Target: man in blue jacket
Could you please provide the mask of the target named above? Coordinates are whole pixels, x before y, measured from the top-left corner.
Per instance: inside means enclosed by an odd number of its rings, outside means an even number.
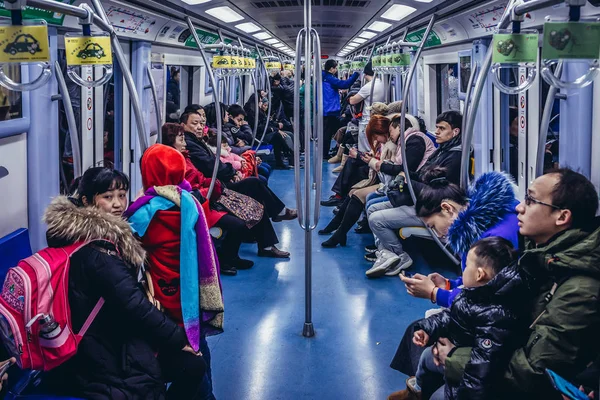
[[[359,77],[359,73],[355,72],[348,80],[339,80],[335,75],[338,71],[337,66],[338,64],[336,60],[330,59],[326,61],[322,74],[323,84],[323,108],[324,122],[323,155],[324,159],[328,158],[328,155],[332,137],[339,128],[338,116],[341,110],[339,91],[341,89],[349,89],[356,81]]]

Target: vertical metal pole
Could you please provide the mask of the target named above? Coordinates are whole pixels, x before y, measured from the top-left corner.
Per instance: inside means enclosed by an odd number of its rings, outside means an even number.
[[[142,153],[147,149],[148,143],[139,97],[130,71],[123,52],[115,32],[106,14],[104,9],[99,0],[92,0],[92,3],[101,20],[105,23],[110,30],[110,33],[113,51],[121,67],[122,74],[128,90],[135,117],[138,134],[138,138],[140,143]]]
[[[313,223],[310,228],[312,230],[316,229],[320,215],[320,201],[322,190],[322,170],[323,154],[321,146],[323,146],[324,125],[323,116],[323,108],[322,104],[323,96],[322,74],[320,70],[315,67],[315,71],[313,75],[315,91],[314,99],[314,107],[317,111],[317,115],[314,121],[316,125],[315,145],[316,158],[316,165],[314,173],[316,185],[315,198],[315,209]],[[321,48],[320,39],[316,30],[311,29],[311,34],[313,37],[313,43],[315,51],[315,62],[318,67],[321,57]]]
[[[301,66],[300,59],[301,61],[302,48],[301,48],[303,37],[306,33],[306,29],[301,29],[297,35],[296,44],[296,52],[297,62],[295,68],[294,103],[294,121],[293,119],[294,132],[300,132],[300,88]],[[302,199],[300,179],[301,179],[299,164],[300,165],[300,140],[294,140],[294,161],[296,166],[294,170],[295,182],[296,205],[298,213],[298,221],[301,228],[305,230],[304,219],[304,207]],[[306,68],[305,71],[305,90],[307,84],[310,85],[310,81],[306,77]],[[308,133],[309,126],[305,126],[305,138]],[[310,153],[305,149],[306,155]],[[305,161],[308,160],[305,156]]]
[[[540,128],[536,162],[536,178],[544,174],[544,165],[545,149],[552,111],[558,88],[554,86],[550,86],[547,96],[543,112]],[[561,60],[557,65],[554,75],[556,78],[560,79],[563,67],[563,63]]]
[[[71,142],[73,161],[74,178],[79,178],[82,174],[81,149],[79,139],[79,135],[72,105],[67,86],[58,61],[55,61],[55,76],[57,80],[59,92],[62,98],[63,105],[67,119],[67,123]]]
[[[315,81],[312,77],[313,70],[313,66],[317,66],[320,61],[313,57],[313,55],[310,37],[312,23],[311,12],[311,1],[306,0],[304,3],[304,28],[306,33],[305,38],[305,76],[307,84],[305,84],[305,156],[305,172],[304,170],[305,198],[304,226],[305,234],[305,320],[303,330],[303,336],[308,337],[313,337],[315,333],[312,321],[312,233],[310,229],[310,212],[311,206],[310,202],[311,180],[311,150],[318,153],[319,142],[312,150],[310,144],[312,136],[312,131],[311,120],[312,114],[311,110],[312,88],[310,83]],[[311,128],[310,134],[307,133],[310,126]],[[320,72],[315,69],[314,73]],[[296,169],[300,168],[297,164]]]
[[[213,89],[212,93],[215,104],[216,117],[217,121],[217,144],[221,143],[222,137],[222,126],[223,118],[221,114],[221,109],[218,98],[216,81],[211,66],[205,53],[194,26],[190,18],[186,16],[186,22],[190,31],[193,36],[208,73],[210,83]],[[217,176],[220,160],[221,146],[217,145],[216,148],[215,161],[211,181],[207,195],[207,198],[210,199],[213,191]]]
[[[407,160],[406,151],[406,140],[405,133],[406,125],[405,121],[406,111],[406,105],[409,97],[410,87],[423,49],[428,39],[430,33],[438,16],[434,14],[431,19],[427,27],[422,40],[415,55],[403,87],[403,105],[401,111],[400,134],[399,140],[401,144],[401,149],[403,160]],[[460,262],[454,256],[439,239],[437,235],[426,224],[426,227],[433,239],[444,252],[457,266]],[[403,168],[406,181],[413,203],[416,203],[416,198],[412,184],[408,167],[406,162],[403,162]]]
[[[267,116],[265,126],[260,140],[256,148],[257,150],[261,146],[267,131],[269,124],[271,108],[271,87],[267,69],[265,64],[264,59],[259,50],[258,45],[255,44],[255,47],[260,59],[260,65],[261,63],[266,78],[266,82],[268,97],[268,105]],[[257,120],[257,126],[258,124],[258,118]]]
[[[162,143],[162,117],[160,112],[160,108],[155,82],[151,72],[151,64],[148,64],[146,69],[148,77],[150,87],[154,102],[156,118],[157,128],[157,143]]]
[[[465,130],[467,118],[469,114],[471,94],[474,80],[477,74],[478,67],[478,63],[473,63],[471,74],[469,78],[467,90],[464,103],[463,118],[463,122],[461,127],[462,143],[462,148],[464,152],[467,147],[470,147],[470,142],[467,142],[467,135],[465,134]],[[460,185],[462,189],[466,190],[469,182],[469,168],[462,168],[462,164],[461,166]]]

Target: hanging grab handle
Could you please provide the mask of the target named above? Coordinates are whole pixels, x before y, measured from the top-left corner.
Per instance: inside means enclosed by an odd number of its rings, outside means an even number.
[[[31,91],[36,89],[46,84],[49,80],[52,75],[52,71],[50,63],[45,62],[41,62],[36,64],[42,68],[40,75],[34,80],[28,83],[22,83],[16,82],[10,78],[6,75],[3,69],[3,65],[0,64],[0,85],[10,90],[21,92]]]
[[[109,65],[101,65],[105,72],[101,79],[95,80],[87,80],[83,79],[80,75],[76,73],[74,68],[69,68],[67,71],[67,76],[74,82],[80,86],[88,87],[89,88],[102,86],[109,82],[112,77],[113,73],[113,67]]]
[[[508,94],[516,94],[528,90],[534,83],[537,73],[538,44],[539,40],[537,31],[521,31],[521,23],[524,19],[524,15],[517,15],[511,10],[512,30],[500,30],[493,36],[492,49],[493,53],[492,58],[491,78],[495,87],[503,93]],[[502,71],[515,68],[527,68],[526,78],[519,81],[517,85],[513,86],[507,84],[502,81]]]
[[[564,81],[555,75],[552,70],[552,66],[560,61],[554,60],[542,60],[541,76],[548,84],[559,89],[580,89],[592,84],[600,71],[600,64],[598,60],[588,60],[589,65],[588,70],[585,74],[571,81]]]

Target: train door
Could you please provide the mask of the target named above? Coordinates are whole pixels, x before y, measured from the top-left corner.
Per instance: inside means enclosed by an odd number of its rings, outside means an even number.
[[[212,90],[209,85],[207,73],[201,58],[187,50],[170,48],[158,46],[152,46],[152,70],[157,89],[164,122],[178,122],[179,117],[186,107],[191,104],[197,104],[204,105],[212,102]],[[176,74],[179,78],[175,79]]]
[[[518,187],[518,195],[520,199],[524,196],[528,182],[535,178],[535,164],[541,115],[540,111],[543,107],[541,93],[544,89],[540,82],[539,75],[536,75],[533,85],[526,91],[515,94],[505,94],[494,88],[493,104],[494,132],[494,153],[495,169],[504,171],[511,175]],[[501,79],[509,86],[517,86],[526,80],[527,69],[514,67],[505,69],[501,73]]]
[[[422,89],[425,95],[424,99],[419,99],[419,114],[422,113],[428,129],[434,132],[436,116],[443,112],[451,110],[458,111],[462,111],[462,105],[459,96],[459,59],[457,51],[471,48],[471,44],[463,46],[457,46],[451,50],[447,49],[434,49],[426,52],[423,58],[423,85]]]

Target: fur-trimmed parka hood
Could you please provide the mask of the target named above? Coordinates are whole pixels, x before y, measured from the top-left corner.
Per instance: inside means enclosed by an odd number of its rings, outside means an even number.
[[[458,217],[450,227],[448,233],[448,242],[453,251],[458,254],[466,255],[471,245],[484,236],[484,233],[501,222],[510,214],[517,214],[515,209],[518,204],[514,189],[514,184],[510,176],[501,172],[489,172],[481,175],[468,190],[469,204],[466,209],[459,213]]]
[[[124,219],[104,212],[94,207],[78,207],[68,198],[64,196],[57,196],[46,209],[43,220],[48,225],[47,236],[49,245],[56,243],[62,245],[67,245],[78,242],[87,242],[95,240],[103,240],[114,244],[123,260],[132,266],[139,267],[143,266],[145,259],[145,252],[140,243],[136,240],[128,223]]]

